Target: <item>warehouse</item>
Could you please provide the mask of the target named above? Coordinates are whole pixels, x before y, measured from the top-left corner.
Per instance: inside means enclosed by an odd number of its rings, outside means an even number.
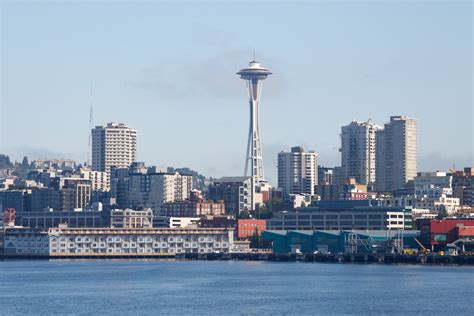
[[[263,239],[271,242],[274,253],[286,254],[291,253],[302,253],[311,254],[316,252],[321,253],[372,253],[392,251],[395,252],[400,252],[404,249],[410,248],[418,248],[414,238],[419,237],[420,231],[413,231],[379,230],[373,231],[351,230],[338,231],[338,230],[272,230],[262,232]]]

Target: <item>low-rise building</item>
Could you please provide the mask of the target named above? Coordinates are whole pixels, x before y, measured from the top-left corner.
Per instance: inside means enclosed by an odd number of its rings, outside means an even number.
[[[421,232],[421,239],[425,246],[429,247],[433,250],[440,250],[445,248],[448,244],[452,243],[461,238],[467,238],[474,239],[474,219],[452,219],[434,220],[426,219],[424,220],[419,220],[417,223],[418,228]]]
[[[107,227],[109,220],[105,218],[104,213],[99,211],[89,211],[84,210],[80,211],[51,211],[29,212],[16,212],[16,224],[20,226],[44,229],[48,229],[53,227],[57,227],[61,224],[65,224],[69,227],[80,228],[91,227]]]
[[[233,219],[233,218],[221,216],[217,217],[211,217],[202,218],[199,223],[200,227],[207,228],[232,228],[236,229],[237,227],[237,220]]]
[[[254,234],[261,235],[262,232],[266,230],[266,220],[248,219],[239,219],[237,222],[238,232],[238,236],[236,236],[240,239],[246,239],[256,235]]]
[[[168,217],[165,222],[166,222],[167,227],[172,228],[189,228],[193,227],[195,228],[199,226],[199,221],[200,223],[201,218],[197,217]]]
[[[356,182],[356,179],[352,178],[350,178],[345,180],[343,186],[342,184],[341,192],[339,198],[339,199],[344,200],[366,200],[369,198],[369,194],[367,191],[367,185],[365,184],[360,184]]]
[[[5,231],[4,253],[10,255],[64,257],[102,257],[111,256],[115,257],[152,256],[168,256],[183,253],[198,253],[229,252],[233,247],[234,230],[230,229],[214,229],[192,228],[185,229],[151,228],[138,229],[126,228],[87,228],[83,229],[73,228],[51,228],[47,231],[28,228],[12,228]]]
[[[418,209],[427,209],[433,213],[443,213],[452,214],[456,212],[461,209],[460,200],[459,198],[449,197],[443,194],[439,197],[435,198],[431,198],[424,196],[414,197],[416,196],[410,196],[388,197],[381,199],[380,200],[381,205],[385,206],[398,207],[412,207]]]
[[[225,215],[225,205],[223,201],[219,202],[213,202],[207,201],[201,200],[203,201],[188,201],[170,202],[164,204],[162,210],[161,215],[165,216],[180,217],[198,217],[211,215],[214,216],[220,216]]]
[[[152,209],[148,208],[149,209],[140,210],[124,209],[126,210],[119,209],[115,209],[110,211],[110,227],[119,228],[152,228],[153,222],[153,213]]]
[[[371,206],[371,201],[364,201],[320,201],[319,206],[302,208],[297,209],[296,212],[282,212],[275,214],[274,218],[267,220],[267,230],[273,230],[347,230],[354,229],[369,230],[398,229],[403,230],[412,228],[412,219],[411,208]]]
[[[292,206],[293,209],[301,207],[305,207],[310,205],[312,201],[312,196],[308,194],[289,194],[287,197],[287,201],[285,202],[289,202]]]
[[[416,221],[418,219],[434,219],[439,216],[438,215],[437,213],[433,213],[428,209],[421,209],[413,208],[412,211],[412,217],[413,221]]]

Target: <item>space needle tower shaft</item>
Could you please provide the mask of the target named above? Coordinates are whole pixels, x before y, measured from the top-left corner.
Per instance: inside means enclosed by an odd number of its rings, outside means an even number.
[[[241,79],[246,80],[247,89],[249,97],[250,119],[248,139],[245,166],[245,176],[250,175],[252,178],[255,185],[257,185],[264,180],[264,176],[262,155],[259,124],[259,110],[260,98],[262,87],[262,81],[272,74],[268,69],[261,67],[257,61],[254,60],[249,63],[250,66],[241,70],[236,74],[240,75]]]

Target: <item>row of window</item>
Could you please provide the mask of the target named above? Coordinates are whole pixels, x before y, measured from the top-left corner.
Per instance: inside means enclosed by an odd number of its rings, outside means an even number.
[[[228,237],[227,236],[199,237],[150,237],[152,236],[144,237],[119,237],[114,237],[52,237],[50,242],[81,242],[85,243],[98,242],[129,242],[127,241],[136,242],[184,242],[191,242],[189,241],[198,242],[227,241]]]
[[[67,254],[128,254],[141,254],[162,253],[166,254],[171,253],[211,253],[216,250],[207,248],[191,249],[186,250],[182,249],[175,249],[169,248],[171,249],[112,249],[105,251],[102,249],[97,250],[85,249],[75,249],[71,250],[63,249],[55,249],[50,252],[54,254],[58,253]],[[220,251],[227,252],[227,249],[217,249]]]
[[[184,249],[193,248],[226,248],[230,245],[226,242],[220,243],[219,242],[213,243],[205,243],[155,243],[151,244],[137,243],[110,244],[100,243],[90,245],[90,244],[68,244],[60,243],[62,244],[52,243],[50,248],[53,249],[103,249],[115,249],[120,248],[124,249],[133,248],[139,249],[144,248],[164,249],[171,248],[186,248]]]

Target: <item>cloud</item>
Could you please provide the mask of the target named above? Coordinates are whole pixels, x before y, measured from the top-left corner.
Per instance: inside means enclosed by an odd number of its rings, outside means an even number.
[[[244,87],[244,83],[240,82],[236,72],[241,68],[246,66],[246,61],[251,58],[252,49],[236,48],[228,48],[219,51],[216,55],[196,60],[187,60],[182,62],[169,60],[159,64],[145,68],[139,71],[135,79],[126,84],[128,87],[147,91],[154,95],[164,98],[170,99],[183,98],[216,98],[220,99],[231,98],[237,98],[242,99]],[[285,78],[283,74],[279,72],[278,76],[272,77],[272,84],[265,88],[265,93],[266,97],[271,98],[280,95],[284,89]],[[272,63],[272,58],[265,58],[264,66],[266,66],[279,63]]]

